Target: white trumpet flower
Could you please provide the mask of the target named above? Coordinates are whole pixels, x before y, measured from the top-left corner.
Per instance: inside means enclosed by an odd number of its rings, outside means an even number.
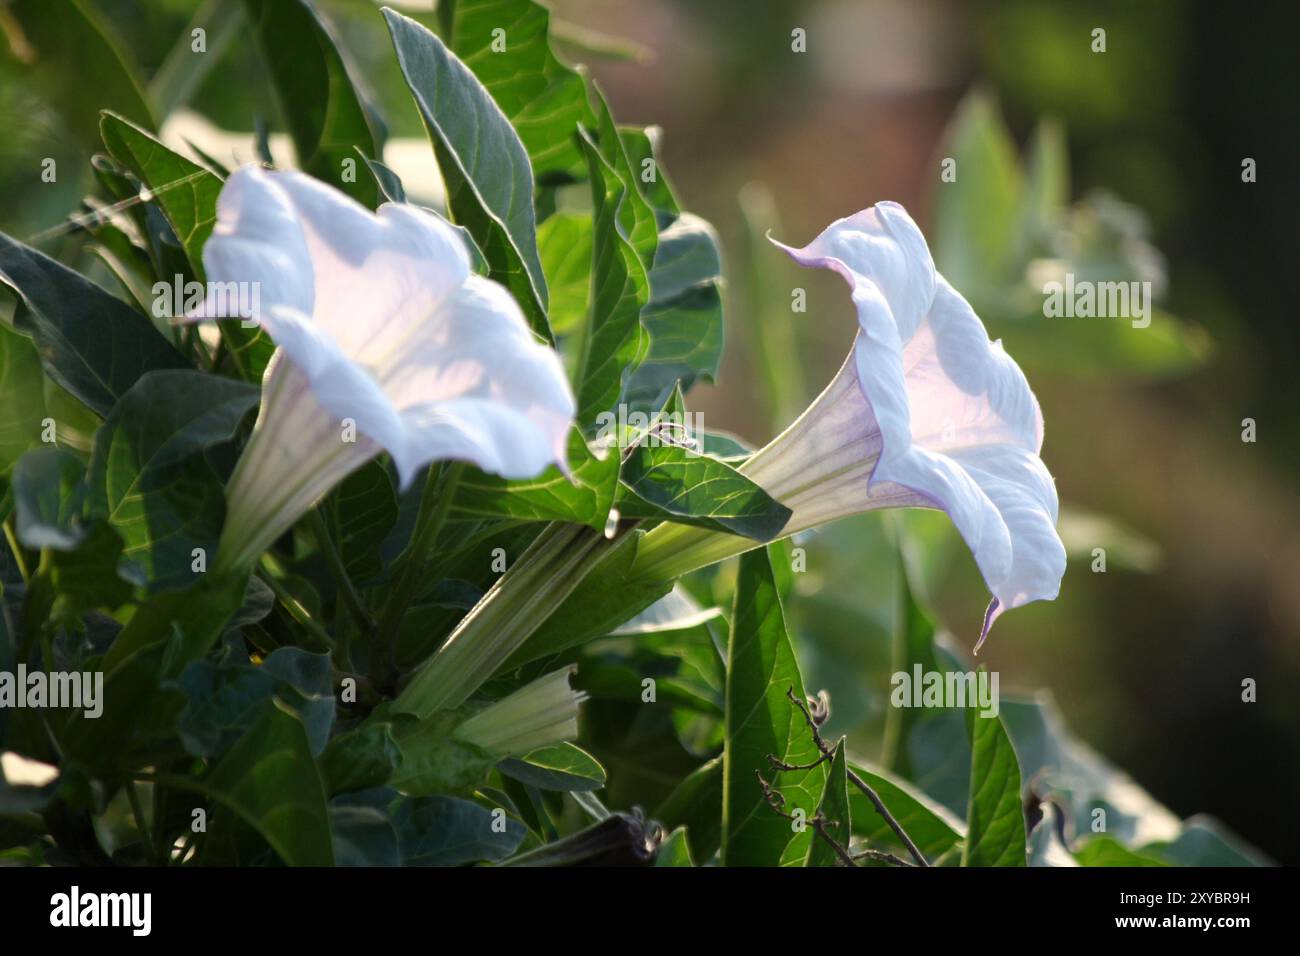
[[[783,534],[792,534],[839,517],[887,507],[922,507],[946,510],[969,547],[993,596],[980,631],[981,644],[998,614],[1029,602],[1056,598],[1065,566],[1065,552],[1055,528],[1059,504],[1053,479],[1040,458],[1044,427],[1039,405],[1018,365],[988,333],[965,299],[937,273],[922,233],[903,208],[895,203],[882,203],[832,224],[808,245],[798,249],[775,243],[801,265],[833,269],[849,284],[860,327],[851,352],[834,380],[794,424],[745,463],[740,470],[793,511]],[[637,563],[640,575],[671,576],[754,546],[741,539],[667,525],[652,531],[642,543]]]
[[[211,290],[243,282],[256,287],[257,314],[242,316],[259,324],[278,347],[264,375],[260,416],[227,488],[227,516],[214,571],[249,566],[280,535],[345,476],[384,450],[391,455],[403,487],[431,460],[463,460],[508,478],[533,477],[553,463],[567,471],[565,451],[575,403],[558,354],[535,340],[517,304],[502,286],[472,274],[467,250],[453,229],[430,213],[405,204],[383,204],[375,214],[334,189],[296,171],[270,172],[249,165],[230,175],[219,198],[217,225],[203,252]]]

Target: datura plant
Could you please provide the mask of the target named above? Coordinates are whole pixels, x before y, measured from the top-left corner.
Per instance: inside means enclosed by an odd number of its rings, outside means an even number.
[[[185,866],[255,864],[1016,865],[1163,857],[1190,830],[1098,758],[1051,757],[1077,748],[1046,700],[982,700],[988,676],[969,659],[1002,612],[1057,597],[1066,563],[1042,414],[1025,373],[936,266],[922,229],[900,205],[883,201],[834,222],[805,247],[766,246],[763,271],[789,264],[834,271],[848,286],[849,300],[825,295],[807,322],[857,314],[835,337],[849,355],[820,396],[755,451],[687,410],[694,385],[754,386],[720,378],[724,300],[718,239],[708,223],[682,208],[658,158],[659,130],[617,124],[599,87],[549,49],[547,9],[529,0],[442,0],[435,15],[356,6],[342,32],[307,0],[226,4],[226,44],[252,39],[275,93],[257,112],[289,135],[240,134],[233,150],[180,133],[191,83],[141,89],[76,2],[18,6],[7,30],[38,32],[51,9],[83,28],[67,41],[117,81],[82,90],[66,121],[90,154],[84,207],[27,242],[0,234],[0,415],[0,572],[0,857],[9,862]],[[894,670],[968,675],[972,696],[910,714],[887,686],[864,677],[855,694],[889,713],[883,733],[828,738],[828,699],[804,683],[795,649],[819,635],[790,633],[784,616],[824,525],[889,508],[945,513],[992,594],[988,610],[953,599],[955,640],[942,636],[917,596],[910,520],[870,515],[876,571],[854,586],[898,603]],[[1101,803],[1129,821],[1127,847],[1080,824]],[[343,36],[383,60],[385,96],[374,97]],[[798,203],[799,186],[774,184],[779,202]],[[743,329],[758,319],[729,309],[728,326]]]

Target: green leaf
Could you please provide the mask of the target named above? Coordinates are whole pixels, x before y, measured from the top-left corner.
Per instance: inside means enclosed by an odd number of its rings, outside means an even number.
[[[534,479],[509,480],[474,468],[467,469],[458,485],[452,513],[455,518],[507,517],[530,521],[558,520],[582,524],[602,531],[615,498],[620,462],[617,450],[606,450],[603,457],[597,457],[577,430],[573,429],[570,434],[568,453],[572,481],[552,465]]]
[[[260,718],[232,747],[204,781],[204,790],[255,828],[288,866],[328,866],[334,864],[330,826],[323,785],[310,749],[307,732],[299,718],[277,700],[265,708]]]
[[[62,448],[46,446],[34,449],[17,462],[12,479],[15,507],[15,530],[22,544],[34,550],[50,548],[47,566],[33,584],[34,595],[40,595],[51,617],[63,620],[76,620],[84,611],[101,606],[116,608],[128,600],[132,589],[117,573],[123,546],[121,539],[102,523],[85,518],[86,494],[85,465],[76,455]]]
[[[990,323],[993,333],[1003,340],[1005,349],[1030,370],[1048,374],[1064,373],[1083,381],[1108,382],[1120,375],[1146,380],[1159,380],[1184,374],[1203,364],[1214,352],[1213,342],[1201,327],[1182,322],[1164,310],[1152,307],[1147,327],[1134,328],[1128,318],[1049,318],[1040,314]]]
[[[438,10],[443,19],[443,38],[464,64],[471,69],[517,131],[540,181],[578,179],[585,173],[585,165],[572,136],[577,125],[594,126],[594,118],[588,99],[583,75],[558,61],[549,44],[549,9],[533,0],[448,0]]]
[[[503,760],[496,766],[500,772],[523,783],[543,790],[562,791],[588,791],[602,789],[607,781],[604,769],[595,758],[571,743],[562,742],[557,744],[537,749],[520,757]]]
[[[20,542],[34,551],[49,548],[61,551],[71,551],[84,542],[91,532],[91,527],[84,519],[86,493],[85,482],[86,466],[73,452],[54,446],[47,446],[33,450],[23,456],[14,469],[12,483],[15,506],[15,529]]]
[[[568,335],[580,327],[586,318],[591,281],[592,249],[592,221],[590,217],[561,211],[549,217],[538,228],[539,252],[550,295],[549,319],[552,330],[558,336]]]
[[[932,244],[935,262],[951,284],[975,302],[996,298],[996,289],[1013,279],[1016,229],[1024,183],[1015,147],[994,100],[985,92],[976,90],[963,99],[947,132],[941,156],[955,160],[955,181],[939,183],[936,194]]]
[[[458,712],[442,712],[425,719],[405,718],[393,725],[394,735],[403,757],[389,779],[391,786],[413,796],[422,796],[470,791],[482,784],[498,757],[478,747],[455,738],[451,733],[465,715]]]
[[[775,813],[764,798],[756,774],[760,774],[783,793],[787,814],[800,810],[810,819],[821,799],[827,773],[824,762],[811,769],[779,773],[769,763],[769,755],[787,764],[809,764],[821,757],[801,712],[786,695],[791,692],[800,703],[804,700],[804,688],[786,626],[766,548],[743,554],[736,586],[728,651],[725,728],[722,839],[722,861],[727,866],[770,866],[788,863],[801,864],[807,855],[813,835],[809,827],[795,834],[791,822]]]
[[[659,845],[655,861],[655,867],[695,867],[691,852],[686,828],[680,827],[671,832]]]
[[[392,725],[386,722],[372,723],[368,722],[352,730],[338,735],[330,741],[321,757],[321,771],[330,796],[383,786],[388,781],[401,760],[401,752],[392,733]]]
[[[877,793],[885,806],[927,859],[932,862],[953,849],[964,837],[965,825],[948,810],[905,781],[883,770],[863,764],[852,764],[852,770]],[[883,847],[904,856],[906,849],[866,795],[855,787],[849,791],[854,833],[878,847]]]
[[[185,368],[185,360],[154,328],[145,317],[82,276],[41,253],[0,233],[0,281],[12,288],[20,299],[14,321],[15,327],[33,338],[47,374],[102,418],[146,371]]]
[[[1168,865],[1153,857],[1132,851],[1111,837],[1101,836],[1087,840],[1072,853],[1076,860],[1084,867],[1160,867]]]
[[[40,442],[46,412],[44,399],[43,378],[39,356],[31,340],[0,323],[0,478],[7,477],[23,453]]]
[[[620,497],[618,505],[622,517],[665,519],[745,536],[760,541],[770,541],[778,535],[789,519],[790,510],[767,494],[763,489],[727,463],[674,444],[650,444],[643,442],[629,456],[623,467],[620,484],[631,494]]]
[[[935,652],[936,624],[915,598],[906,561],[900,550],[897,563],[898,596],[896,616],[891,643],[891,673],[912,674],[918,664],[923,673],[938,671],[941,667]],[[890,707],[887,711],[881,762],[885,768],[897,771],[904,777],[911,778],[915,775],[907,745],[913,729],[926,716],[924,711],[908,707]]]
[[[703,863],[711,859],[720,847],[723,791],[723,758],[719,756],[697,768],[684,778],[653,814],[668,829],[685,827],[688,843],[694,859]]]
[[[636,190],[627,186],[584,129],[578,136],[589,166],[594,206],[590,296],[587,319],[565,346],[571,360],[573,385],[578,405],[577,423],[585,432],[600,414],[613,408],[620,399],[627,373],[639,363],[650,343],[639,320],[642,308],[649,300],[649,279],[620,215],[625,202]]]
[[[329,806],[329,816],[334,862],[335,866],[395,867],[401,864],[397,835],[392,825],[382,812],[372,806]]]
[[[681,214],[681,209],[670,184],[664,173],[658,157],[658,142],[662,132],[659,127],[636,128],[624,126],[619,129],[619,134],[631,168],[637,172],[637,184],[646,201],[655,212],[661,233],[665,229]],[[646,170],[652,170],[654,175],[647,175]]]
[[[130,170],[150,192],[182,246],[196,278],[202,281],[204,274],[201,252],[216,223],[216,204],[223,182],[216,174],[173,151],[147,132],[119,115],[105,111],[100,124],[100,131],[105,145],[116,160]]]
[[[178,736],[187,752],[199,757],[212,758],[219,756],[238,740],[255,723],[274,691],[274,680],[263,669],[245,664],[234,666],[223,666],[207,660],[190,662],[177,682],[177,687],[186,698],[185,708],[178,718],[176,728]]]
[[[1157,854],[1163,859],[1179,865],[1192,867],[1269,866],[1277,865],[1264,854],[1227,830],[1218,820],[1206,815],[1196,815],[1187,820],[1178,836],[1171,841],[1148,844],[1139,850],[1144,854]]]
[[[651,405],[676,380],[688,391],[697,380],[713,381],[722,360],[723,330],[721,261],[716,234],[706,221],[682,212],[657,156],[658,128],[643,130],[625,127],[618,130],[638,189],[652,208],[660,231],[650,272],[651,300],[642,313],[642,322],[651,339],[650,351],[628,381],[627,400],[631,405]]]
[[[127,62],[116,39],[86,0],[22,0],[12,6],[25,38],[34,48],[39,60],[43,88],[69,129],[89,154],[98,148],[99,112],[101,108],[111,108],[150,128],[155,128],[153,112],[132,69]]]
[[[382,137],[377,131],[378,119],[357,91],[332,28],[308,0],[245,0],[254,38],[278,94],[284,119],[293,139],[300,169],[348,194],[372,209],[378,204],[378,192],[373,182],[362,175],[344,178],[345,160],[350,160],[355,174],[356,147],[375,157],[381,154]]]
[[[547,289],[537,249],[533,174],[527,152],[504,113],[467,67],[430,30],[390,9],[383,10],[401,68],[431,138],[446,186],[448,205],[454,219],[467,227],[491,264],[491,276],[513,292],[536,334],[548,341],[553,341],[547,318]]]
[[[379,461],[371,461],[347,476],[333,493],[331,508],[337,519],[337,547],[348,575],[354,582],[363,582],[379,576],[383,570],[381,547],[386,537],[397,521],[399,510],[397,496],[387,469]]]
[[[616,210],[620,233],[626,237],[647,274],[655,263],[658,243],[658,223],[656,214],[641,191],[639,184],[643,177],[633,168],[622,137],[606,100],[598,85],[593,80],[591,84],[591,95],[596,105],[596,141],[601,155],[625,188],[626,194]]]
[[[847,852],[850,847],[850,838],[852,833],[851,804],[848,791],[847,758],[845,751],[845,742],[842,738],[836,747],[825,786],[823,797],[817,812],[824,818],[826,834]],[[837,853],[820,835],[814,834],[807,866],[823,867],[844,865]]]
[[[134,174],[149,191],[159,210],[184,250],[189,275],[201,282],[206,279],[201,252],[215,225],[217,199],[223,184],[218,175],[173,151],[148,133],[119,116],[106,112],[102,117],[101,130],[104,143],[115,158]],[[218,324],[242,376],[247,380],[259,382],[275,346],[261,328],[245,328],[241,322],[226,320]],[[169,273],[162,277],[170,283],[173,276]]]
[[[504,860],[515,852],[527,831],[522,824],[507,816],[500,827],[491,811],[471,801],[454,797],[439,796],[403,800],[398,803],[393,814],[393,824],[397,831],[403,864],[409,866],[456,866],[472,862]]]
[[[109,673],[128,662],[131,656],[166,641],[179,633],[180,639],[167,659],[165,672],[156,676],[177,677],[188,662],[199,658],[214,646],[224,631],[226,624],[243,607],[248,589],[248,576],[216,577],[203,575],[196,585],[185,591],[164,592],[153,596],[137,608],[104,656],[102,668]]]
[[[1059,123],[1051,120],[1042,120],[1035,128],[1029,149],[1024,191],[1019,215],[1020,253],[1022,259],[1034,255],[1052,239],[1051,233],[1065,210],[1070,198],[1070,176],[1068,150],[1064,129]]]
[[[233,438],[243,417],[257,404],[259,391],[251,385],[194,371],[156,372],[142,378],[115,408],[97,434],[89,470],[90,512],[103,517],[121,534],[126,544],[125,553],[154,590],[187,586],[195,581],[193,549],[202,548],[208,557],[213,557],[224,517],[224,490],[220,476],[202,453]]]
[[[665,385],[677,380],[686,391],[697,381],[713,382],[720,366],[723,352],[723,317],[721,291],[721,263],[717,239],[711,225],[692,214],[684,214],[661,232],[654,267],[650,272],[651,300],[641,317],[651,340],[650,350],[631,378],[629,401],[647,401],[661,393]]]
[[[1015,751],[999,716],[985,717],[973,708],[966,711],[972,751],[967,834],[962,863],[966,866],[1026,866],[1026,830],[1020,790],[1020,771]]]

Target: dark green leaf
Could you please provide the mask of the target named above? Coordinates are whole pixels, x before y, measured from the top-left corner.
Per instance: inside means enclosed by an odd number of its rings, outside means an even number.
[[[391,723],[365,723],[353,730],[339,735],[329,742],[321,758],[321,771],[331,796],[385,785],[401,760],[401,752],[393,735]]]
[[[58,262],[0,233],[0,281],[11,287],[21,300],[15,316],[15,326],[33,338],[47,374],[101,417],[105,416],[141,375],[152,370],[185,368],[186,362],[141,314]]]
[[[44,399],[43,378],[39,356],[31,340],[0,323],[0,478],[8,476],[23,453],[40,441],[46,412]]]
[[[111,108],[150,128],[155,126],[153,112],[116,39],[85,0],[21,0],[13,6],[25,38],[34,48],[39,60],[43,86],[70,130],[89,154],[98,147],[99,109]]]
[[[392,825],[382,812],[372,807],[358,806],[330,806],[329,816],[334,862],[335,866],[394,867],[402,865],[396,833]]]
[[[383,567],[380,549],[387,535],[396,522],[399,510],[396,492],[386,467],[378,461],[371,461],[347,476],[333,494],[333,509],[337,517],[338,538],[337,547],[349,576],[353,581],[362,582],[378,576]]]
[[[448,205],[455,220],[466,226],[488,259],[492,276],[513,292],[535,332],[549,342],[552,338],[547,319],[547,290],[537,249],[533,201],[534,179],[527,152],[501,109],[471,72],[432,32],[410,19],[388,9],[383,10],[403,74],[419,108],[434,145],[447,190]]]
[[[482,783],[499,757],[478,747],[455,738],[451,733],[465,715],[455,712],[443,712],[423,720],[404,719],[393,725],[393,732],[402,755],[400,763],[390,777],[390,785],[408,795],[421,796],[471,791]]]
[[[204,782],[204,790],[256,829],[287,865],[295,866],[330,866],[334,861],[331,835],[324,791],[302,721],[285,706],[276,702],[264,709],[260,718],[227,753]]]
[[[549,42],[549,9],[533,0],[447,0],[445,11],[440,7],[444,27],[443,38],[465,65],[471,69],[515,128],[527,151],[537,177],[542,181],[555,177],[581,178],[586,169],[572,137],[577,125],[595,125],[582,75],[561,63],[552,53]]]
[[[286,124],[293,139],[299,168],[316,178],[337,187],[372,209],[378,203],[378,192],[371,178],[356,175],[357,146],[373,157],[380,155],[382,141],[378,119],[358,92],[332,28],[308,0],[245,0],[255,39],[278,94]],[[352,176],[345,176],[345,160],[350,161]]]
[[[113,156],[135,175],[150,191],[152,201],[148,208],[152,210],[155,203],[183,249],[189,275],[200,282],[206,280],[201,251],[215,225],[217,198],[223,183],[215,173],[174,152],[148,133],[113,113],[104,113],[101,126],[103,139]],[[218,324],[243,378],[259,382],[275,346],[261,328],[247,328],[240,322],[228,320]],[[170,282],[173,276],[169,273],[162,278]]]
[[[205,559],[213,558],[224,515],[224,489],[220,478],[202,452],[233,439],[241,420],[258,401],[258,390],[252,385],[196,372],[156,372],[141,379],[109,416],[97,435],[89,471],[90,513],[104,517],[126,541],[125,556],[131,560],[154,589],[185,586],[196,580],[194,548],[204,548]]]
[[[201,251],[216,222],[216,202],[223,183],[216,174],[176,153],[144,130],[120,116],[107,111],[101,119],[101,135],[106,146],[115,158],[134,174],[151,193],[184,250],[195,277],[201,281],[204,276]]]
[[[629,456],[623,467],[621,483],[632,495],[619,498],[618,507],[624,517],[660,518],[733,533],[761,541],[768,541],[776,537],[789,519],[791,511],[730,465],[717,459],[697,454],[677,444],[660,443],[652,436],[649,441],[641,443]]]
[[[453,797],[438,796],[403,800],[397,804],[393,817],[404,866],[455,866],[473,862],[502,860],[514,853],[527,831],[522,824],[507,816],[500,816],[471,801]]]

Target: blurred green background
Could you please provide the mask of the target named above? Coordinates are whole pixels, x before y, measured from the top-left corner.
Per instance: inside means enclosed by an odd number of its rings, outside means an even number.
[[[1294,3],[1240,9],[1213,2],[965,2],[954,0],[556,0],[562,52],[590,66],[622,122],[662,126],[664,162],[685,205],[717,225],[726,259],[728,350],[720,380],[691,394],[707,425],[761,445],[815,397],[848,351],[855,320],[840,280],[800,271],[762,240],[764,231],[801,245],[833,220],[885,198],[903,202],[928,232],[939,264],[1026,368],[1046,417],[1045,459],[1058,481],[1071,560],[1060,599],[1003,616],[979,659],[1000,672],[1003,691],[1049,688],[1071,728],[1180,816],[1209,811],[1279,861],[1300,863],[1300,830],[1292,821],[1300,793],[1300,495],[1300,383],[1294,264],[1300,256],[1300,186],[1291,168],[1300,154]],[[972,647],[987,595],[971,559],[941,515],[865,515],[799,541],[809,562],[790,607],[808,686],[832,692],[834,729],[874,756],[888,699],[888,639],[895,611],[894,533],[911,541],[919,586],[960,649]],[[234,36],[207,38],[220,83],[174,71],[176,39],[221,8],[221,0],[92,0],[125,43],[156,99],[176,99],[238,138],[235,159],[255,159],[250,129],[284,130],[256,54]],[[90,189],[87,141],[55,118],[56,77],[36,81],[1,3],[0,228],[25,240],[61,223]],[[1161,294],[1159,314],[1147,330],[1106,319],[1044,319],[1040,277],[1056,263],[1105,279],[1147,278]],[[424,137],[370,0],[321,0],[394,137]],[[43,251],[73,259],[80,239],[76,234],[40,243]],[[942,158],[957,157],[957,183],[940,182]],[[793,288],[807,289],[807,313],[790,311]],[[40,182],[43,158],[57,160],[58,181]],[[1242,183],[1244,157],[1256,159],[1259,182]],[[1107,572],[1092,572],[1092,548],[1106,548]],[[1258,681],[1258,702],[1241,701],[1245,678]],[[1242,442],[1242,419],[1256,420],[1258,441]],[[793,29],[806,30],[807,52],[790,49]],[[1093,53],[1092,30],[1106,30],[1106,52]]]

